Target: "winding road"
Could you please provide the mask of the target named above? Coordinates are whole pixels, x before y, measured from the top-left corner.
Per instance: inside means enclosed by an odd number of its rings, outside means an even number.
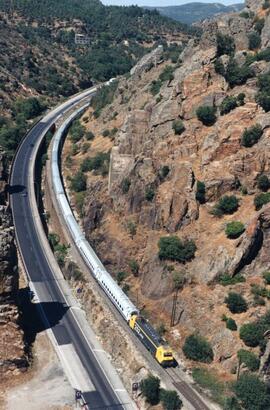
[[[43,319],[44,328],[51,330],[60,351],[64,352],[65,346],[71,346],[76,355],[80,360],[83,368],[92,384],[92,388],[82,392],[85,402],[90,404],[90,409],[120,409],[125,408],[124,403],[120,403],[118,396],[97,360],[95,354],[77,321],[60,287],[53,268],[48,259],[38,234],[36,224],[36,218],[31,201],[30,192],[34,185],[34,181],[30,177],[37,146],[48,129],[52,126],[59,116],[65,113],[75,104],[89,95],[92,91],[87,91],[78,96],[74,97],[66,103],[52,111],[41,120],[29,131],[19,148],[14,159],[11,174],[9,187],[10,201],[15,228],[17,243],[26,273],[36,292],[39,302],[39,306]]]

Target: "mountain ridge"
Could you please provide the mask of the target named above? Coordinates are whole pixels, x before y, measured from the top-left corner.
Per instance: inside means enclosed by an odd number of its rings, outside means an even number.
[[[227,6],[218,2],[214,3],[209,3],[193,2],[177,6],[151,7],[145,7],[150,10],[156,9],[160,14],[181,22],[185,24],[190,24],[209,18],[214,17],[220,13],[224,13],[238,12],[244,8],[244,3],[239,3],[232,5]]]

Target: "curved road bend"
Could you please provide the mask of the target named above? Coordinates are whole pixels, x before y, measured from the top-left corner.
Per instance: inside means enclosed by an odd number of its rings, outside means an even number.
[[[68,344],[72,344],[94,387],[93,391],[83,392],[84,399],[89,405],[91,409],[111,409],[115,410],[123,409],[113,389],[109,383],[71,312],[66,304],[63,296],[59,288],[38,237],[36,230],[29,199],[27,192],[29,192],[29,184],[34,182],[28,180],[30,160],[34,146],[41,134],[48,126],[52,125],[59,115],[72,106],[72,102],[63,108],[58,109],[53,115],[48,115],[34,126],[29,132],[19,149],[14,160],[10,182],[10,200],[16,233],[17,241],[24,263],[29,278],[45,297],[43,300],[49,301],[49,303],[41,303],[42,310],[46,318],[47,326],[49,325],[59,346]]]

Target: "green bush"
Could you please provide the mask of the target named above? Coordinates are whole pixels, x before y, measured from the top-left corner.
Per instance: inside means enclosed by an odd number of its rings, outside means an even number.
[[[228,396],[230,397],[225,397],[223,408],[223,410],[242,410],[242,408],[238,402],[238,401],[235,396]]]
[[[251,292],[254,296],[254,301],[255,305],[265,305],[265,302],[263,298],[265,298],[270,299],[270,291],[266,288],[262,286],[256,284],[252,284],[254,285],[251,285]]]
[[[234,319],[230,318],[229,317],[226,321],[226,328],[227,328],[232,331],[236,331],[237,329],[237,325]]]
[[[257,53],[257,60],[259,61],[263,60],[269,62],[270,62],[270,49],[269,47]]]
[[[75,120],[70,128],[70,131],[71,137],[70,137],[72,142],[75,143],[79,141],[83,138],[85,132],[85,128],[84,127],[79,121],[80,120]]]
[[[174,73],[174,67],[169,65],[170,66],[166,66],[159,76],[158,80],[156,80],[152,81],[150,89],[150,91],[153,96],[157,95],[160,91],[160,89],[165,81],[172,81],[174,78],[173,71]]]
[[[249,40],[249,49],[251,50],[255,50],[259,48],[260,48],[261,44],[261,38],[259,33],[257,32],[253,32],[248,35]]]
[[[215,209],[220,212],[220,215],[227,214],[232,214],[237,211],[237,210],[239,206],[239,202],[238,198],[233,195],[227,196],[229,195],[226,195],[222,197],[215,206]]]
[[[223,115],[227,114],[231,111],[235,109],[238,105],[237,102],[237,98],[232,96],[227,96],[222,102],[221,106],[220,107],[220,114]]]
[[[262,135],[263,135],[263,130],[262,128],[258,123],[250,128],[245,130],[242,136],[241,143],[244,147],[251,147],[258,142]]]
[[[161,85],[162,87],[162,82],[159,80],[153,80],[150,87],[150,91],[153,96],[157,95],[160,91]]]
[[[270,95],[265,91],[261,91],[257,93],[256,98],[256,102],[265,110],[263,111],[269,112],[270,110]]]
[[[196,246],[193,240],[181,240],[176,236],[170,236],[168,237],[161,237],[158,244],[159,248],[159,258],[164,259],[175,260],[183,263],[189,261],[194,257],[196,250]]]
[[[172,127],[176,135],[180,135],[185,131],[185,127],[182,120],[178,119],[178,120],[173,121]]]
[[[73,143],[72,146],[71,155],[74,156],[78,154],[79,152],[79,146],[77,144]]]
[[[263,18],[261,18],[257,20],[254,26],[255,31],[260,34],[261,34],[262,30],[263,29],[265,24],[265,19]]]
[[[254,322],[255,323],[248,323],[241,326],[240,331],[240,337],[247,346],[251,347],[255,347],[259,345],[263,338],[264,330],[262,326],[258,323]]]
[[[270,193],[262,193],[257,195],[256,195],[254,199],[254,203],[255,207],[256,210],[260,210],[262,207],[264,205],[270,202]]]
[[[218,74],[223,75],[221,76],[225,77],[226,71],[223,63],[221,59],[219,58],[218,57],[215,61],[214,65],[215,71]]]
[[[106,153],[98,152],[95,157],[88,157],[84,159],[82,163],[80,168],[81,172],[86,172],[95,171],[98,173],[102,173],[105,166],[107,170],[109,168],[110,152]]]
[[[188,359],[201,362],[208,363],[212,362],[214,357],[213,351],[211,346],[207,340],[201,336],[196,334],[192,334],[186,338],[183,348],[183,351],[185,355]]]
[[[239,93],[241,94],[238,94],[237,98],[238,106],[243,106],[245,103],[245,97],[246,97],[244,93]]]
[[[240,93],[237,97],[231,96],[227,96],[222,102],[222,103],[220,107],[220,114],[223,115],[227,114],[236,108],[244,105],[245,95],[244,93]]]
[[[176,391],[172,391],[161,389],[160,394],[160,399],[162,403],[163,407],[164,410],[179,410],[181,409],[183,404],[178,395]]]
[[[118,81],[114,81],[109,85],[104,85],[103,87],[99,88],[95,94],[91,99],[91,105],[94,109],[94,117],[98,117],[103,109],[103,108],[107,106],[113,102],[116,91],[118,87]]]
[[[81,217],[83,217],[84,203],[86,195],[86,192],[84,191],[80,191],[82,192],[77,192],[75,195],[75,199],[76,207],[78,210]]]
[[[163,180],[167,177],[170,171],[170,170],[169,166],[165,165],[163,166],[162,167],[159,172],[160,179]]]
[[[248,11],[244,11],[240,13],[239,16],[239,17],[248,19],[250,17],[250,13]]]
[[[123,194],[127,194],[130,188],[131,183],[130,179],[126,177],[127,178],[124,178],[121,184],[121,187]]]
[[[129,261],[129,266],[131,270],[131,272],[135,275],[133,276],[137,276],[139,272],[139,265],[137,261],[133,259]]]
[[[225,274],[220,275],[218,279],[218,283],[219,283],[223,286],[228,286],[233,285],[238,283],[242,283],[246,281],[246,279],[242,276],[240,274],[234,275],[236,276],[231,276],[225,273]]]
[[[225,35],[219,32],[218,34],[217,32],[216,42],[217,40],[217,56],[219,57],[225,54],[230,55],[234,54],[235,48],[234,39],[231,37],[227,35]]]
[[[50,244],[52,249],[55,250],[55,249],[60,242],[60,239],[59,235],[58,235],[54,233],[49,233],[48,237],[49,241]]]
[[[257,86],[258,84],[259,91],[256,96],[256,100],[259,105],[267,112],[270,111],[270,72],[267,73],[259,76],[258,79]],[[269,52],[269,62],[270,60],[270,50]]]
[[[81,150],[82,154],[84,154],[88,152],[90,148],[91,145],[89,144],[91,143],[85,142],[82,144]]]
[[[234,383],[233,389],[243,409],[248,410],[265,410],[270,408],[270,397],[269,392],[267,387],[257,376],[246,373],[246,374],[241,375],[235,384]]]
[[[143,396],[149,404],[153,405],[157,405],[159,403],[160,399],[160,379],[151,375],[141,381],[140,386],[141,391]]]
[[[253,305],[256,306],[265,306],[266,302],[265,304],[265,299],[262,297],[256,294],[255,293],[253,300]]]
[[[186,280],[186,277],[185,272],[181,271],[183,272],[174,271],[173,274],[173,280],[174,288],[175,290],[179,290],[183,288],[185,284]]]
[[[71,190],[77,192],[85,191],[87,186],[87,179],[85,175],[80,171],[75,174],[75,175],[71,180]]]
[[[106,129],[102,132],[102,136],[105,137],[105,138],[110,136],[110,130]]]
[[[198,108],[196,112],[197,118],[206,126],[213,126],[217,119],[216,116],[216,108],[211,106],[202,106]]]
[[[240,364],[243,363],[244,363],[247,368],[251,371],[255,371],[259,370],[260,362],[260,361],[256,355],[252,352],[242,349],[240,349],[237,353],[238,359]]]
[[[122,288],[123,291],[127,296],[130,289],[130,285],[126,283],[125,283]]]
[[[200,181],[197,181],[196,192],[196,199],[200,204],[204,204],[205,202],[205,193],[206,195],[205,183]]]
[[[270,285],[270,271],[264,271],[262,275],[264,280],[267,285]]]
[[[148,186],[147,188],[146,186],[145,193],[145,199],[150,202],[154,199],[155,195],[155,191],[153,187],[152,186]]]
[[[231,239],[235,239],[239,237],[245,230],[245,227],[243,223],[238,221],[235,221],[228,223],[226,226],[225,232],[227,237]]]
[[[260,175],[257,182],[257,185],[259,189],[265,192],[270,188],[270,183],[269,178],[265,175]]]
[[[254,74],[252,70],[248,65],[244,64],[243,66],[239,66],[235,60],[234,59],[230,59],[226,70],[225,77],[226,81],[229,83],[230,87],[232,87],[245,84],[248,79],[254,76]]]
[[[137,229],[135,222],[134,222],[130,220],[127,223],[127,229],[132,239],[134,239],[132,238],[136,235]]]
[[[127,273],[123,271],[119,271],[118,273],[117,271],[116,279],[119,286],[127,276]]]
[[[226,303],[228,308],[231,312],[232,313],[241,313],[247,311],[248,306],[246,300],[239,294],[231,291],[225,299],[225,303]]]
[[[166,66],[159,76],[159,79],[162,83],[168,81],[172,81],[174,78],[174,73],[173,75],[174,69],[174,67],[170,65],[169,65],[167,66]]]

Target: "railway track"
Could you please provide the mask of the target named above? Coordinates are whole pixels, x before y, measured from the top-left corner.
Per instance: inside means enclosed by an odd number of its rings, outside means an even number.
[[[165,369],[166,374],[168,375],[171,380],[172,383],[179,392],[193,405],[195,409],[205,410],[209,410],[209,406],[206,405],[202,400],[198,394],[196,394],[193,388],[191,388],[187,382],[183,380],[183,376],[181,371],[179,367],[175,367],[177,368],[169,368]]]

